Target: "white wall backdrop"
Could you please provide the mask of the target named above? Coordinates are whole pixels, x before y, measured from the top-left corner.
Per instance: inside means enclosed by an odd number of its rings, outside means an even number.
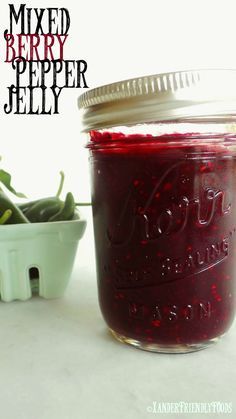
[[[65,59],[85,59],[88,63],[87,80],[90,87],[140,75],[187,68],[219,67],[223,68],[236,67],[236,27],[235,23],[236,7],[235,0],[177,0],[98,0],[66,0],[36,0],[26,1],[27,7],[65,7],[69,9],[71,17],[71,26],[65,48]],[[87,155],[82,146],[82,138],[80,131],[79,115],[76,102],[78,95],[82,93],[82,89],[67,89],[62,92],[60,102],[60,115],[51,116],[7,115],[3,114],[3,105],[7,99],[7,87],[14,81],[14,73],[9,64],[4,63],[5,45],[3,34],[9,23],[8,1],[1,0],[0,11],[0,108],[0,125],[1,129],[0,146],[0,154],[3,158],[1,165],[12,173],[15,185],[31,198],[42,195],[51,195],[56,191],[59,179],[59,172],[62,168],[66,174],[65,191],[70,189],[80,201],[89,201],[89,180],[87,162]],[[11,1],[15,6],[20,5],[20,1]]]

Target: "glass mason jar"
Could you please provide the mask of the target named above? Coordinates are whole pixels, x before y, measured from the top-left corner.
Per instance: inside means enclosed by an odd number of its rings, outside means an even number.
[[[85,132],[89,132],[89,147],[92,179],[92,200],[99,299],[101,310],[111,332],[119,340],[140,348],[156,352],[183,353],[202,349],[217,341],[229,328],[233,321],[235,309],[236,235],[236,70],[200,70],[155,75],[116,83],[88,91],[79,98]]]

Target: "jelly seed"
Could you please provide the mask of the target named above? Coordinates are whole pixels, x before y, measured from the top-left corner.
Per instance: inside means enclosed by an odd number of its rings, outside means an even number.
[[[159,320],[153,320],[152,323],[153,326],[156,327],[160,327],[161,323],[161,321]]]
[[[166,183],[164,186],[164,190],[167,191],[171,189],[172,189],[172,184],[170,183]]]
[[[146,240],[142,240],[140,243],[143,245],[147,245],[148,241]]]
[[[140,182],[138,180],[134,180],[133,183],[133,184],[136,188],[138,186]]]
[[[118,294],[115,294],[115,299],[118,300],[124,299],[124,294],[120,293],[116,293]]]
[[[160,197],[160,193],[159,192],[155,194],[155,197],[158,199]]]
[[[137,213],[142,215],[144,213],[144,209],[142,207],[138,207],[137,212]]]
[[[200,169],[200,172],[202,172],[206,171],[207,167],[205,164],[204,167],[203,165]]]

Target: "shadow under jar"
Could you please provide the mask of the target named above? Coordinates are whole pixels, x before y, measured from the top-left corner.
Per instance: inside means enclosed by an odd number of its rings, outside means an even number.
[[[202,349],[217,341],[228,329],[232,323],[235,311],[236,233],[236,70],[205,70],[163,74],[117,83],[89,91],[79,99],[79,105],[83,112],[84,129],[88,132],[92,181],[92,198],[99,299],[101,310],[108,327],[117,339],[140,348],[156,352],[183,353]]]

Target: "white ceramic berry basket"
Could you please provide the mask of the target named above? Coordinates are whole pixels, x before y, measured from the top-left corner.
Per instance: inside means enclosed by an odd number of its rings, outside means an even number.
[[[37,282],[37,294],[42,297],[48,299],[58,298],[63,295],[68,284],[71,274],[79,241],[83,236],[86,226],[86,221],[83,219],[75,219],[77,220],[52,222],[23,224],[6,225],[0,226],[0,290],[1,300],[5,302],[10,302],[16,300],[29,300],[32,296],[32,281]],[[36,279],[32,277],[32,272],[36,275]]]

